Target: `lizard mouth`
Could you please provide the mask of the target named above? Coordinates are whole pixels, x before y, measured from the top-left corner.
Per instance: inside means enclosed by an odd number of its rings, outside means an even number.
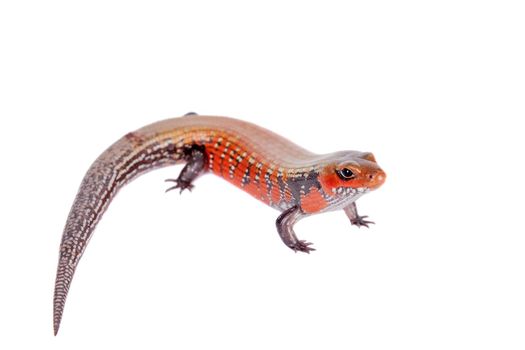
[[[326,209],[332,211],[342,209],[358,199],[366,193],[370,192],[370,189],[367,187],[360,187],[356,188],[348,187],[337,187],[332,189],[332,195],[329,200],[330,204]]]
[[[353,196],[359,194],[363,194],[368,192],[371,190],[367,187],[361,187],[357,188],[347,187],[337,187],[332,189],[332,192],[337,195],[342,195],[349,196],[347,195]]]

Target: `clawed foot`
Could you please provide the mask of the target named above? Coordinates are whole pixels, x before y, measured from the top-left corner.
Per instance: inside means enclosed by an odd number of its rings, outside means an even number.
[[[312,251],[315,251],[316,249],[312,247],[309,247],[314,243],[310,243],[303,240],[300,240],[296,242],[289,245],[288,246],[293,250],[296,252],[298,251],[303,252],[309,254],[311,250]]]
[[[368,228],[369,226],[367,225],[371,224],[375,224],[375,223],[371,221],[365,220],[368,216],[364,215],[366,216],[358,216],[354,219],[351,220],[351,224],[359,227],[364,226]]]
[[[180,193],[184,192],[182,191],[186,189],[187,189],[191,192],[194,186],[189,182],[184,181],[179,179],[167,179],[164,181],[169,182],[174,182],[177,184],[176,185],[169,188],[165,191],[167,192],[175,189],[180,188]]]

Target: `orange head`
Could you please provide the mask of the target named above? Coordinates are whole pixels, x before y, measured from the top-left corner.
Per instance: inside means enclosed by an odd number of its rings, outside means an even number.
[[[378,165],[372,153],[367,153],[352,151],[334,153],[327,161],[319,174],[319,182],[325,193],[329,194],[335,200],[330,204],[331,209],[338,209],[347,205],[354,201],[365,193],[378,188],[383,184],[386,178],[386,174]]]

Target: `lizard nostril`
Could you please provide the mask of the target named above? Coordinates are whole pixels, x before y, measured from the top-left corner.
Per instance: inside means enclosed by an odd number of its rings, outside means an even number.
[[[369,174],[368,176],[369,180],[371,180],[375,177],[374,176],[373,174]]]

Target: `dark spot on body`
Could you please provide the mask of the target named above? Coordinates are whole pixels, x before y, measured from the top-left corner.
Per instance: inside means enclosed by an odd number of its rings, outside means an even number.
[[[321,186],[318,180],[318,173],[314,170],[312,170],[307,173],[301,173],[287,179],[287,184],[293,196],[295,203],[300,203],[301,195],[307,195],[312,188],[321,189]]]
[[[135,132],[129,132],[123,137],[127,140],[133,144],[133,146],[139,146],[143,144],[144,140],[144,138]]]

